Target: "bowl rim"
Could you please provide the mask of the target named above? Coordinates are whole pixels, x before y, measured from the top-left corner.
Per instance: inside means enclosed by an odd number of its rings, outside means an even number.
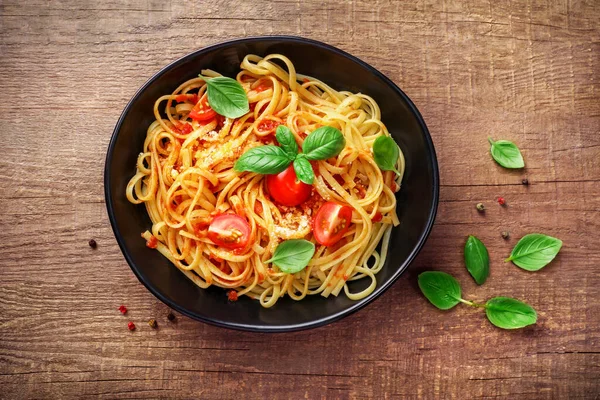
[[[155,297],[172,309],[190,318],[216,326],[243,331],[260,332],[291,332],[320,327],[338,320],[359,310],[376,299],[394,284],[414,260],[425,244],[433,226],[437,212],[439,200],[439,173],[436,153],[430,133],[420,113],[410,98],[390,79],[375,68],[358,58],[334,46],[315,40],[297,36],[283,35],[266,35],[240,38],[223,41],[198,49],[179,58],[162,68],[151,77],[136,91],[123,110],[114,129],[108,146],[104,169],[104,190],[106,207],[112,229],[122,254],[136,277]],[[411,111],[415,116],[424,134],[428,152],[430,156],[433,175],[433,183],[432,187],[433,203],[430,209],[425,228],[420,234],[417,244],[388,280],[366,297],[357,301],[348,308],[324,317],[306,322],[274,326],[270,325],[248,324],[222,321],[197,314],[170,300],[157,289],[149,283],[133,261],[125,244],[125,240],[118,229],[114,211],[114,205],[112,199],[111,182],[109,168],[118,136],[126,116],[143,91],[169,70],[190,59],[200,56],[204,53],[238,44],[263,41],[265,40],[278,40],[283,42],[308,44],[334,53],[355,62],[382,80],[396,92],[406,103]]]

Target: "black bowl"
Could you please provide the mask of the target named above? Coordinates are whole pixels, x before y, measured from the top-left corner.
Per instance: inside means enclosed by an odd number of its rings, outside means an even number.
[[[261,332],[293,331],[320,326],[336,320],[363,307],[385,291],[407,268],[424,245],[434,221],[438,203],[439,185],[437,161],[432,141],[422,117],[410,99],[390,80],[377,70],[353,56],[327,44],[302,38],[277,36],[239,39],[211,46],[192,53],[166,66],[141,87],[126,106],[115,128],[108,150],[105,167],[105,194],[108,213],[116,237],[123,254],[136,276],[155,296],[175,310],[194,319],[224,327]],[[376,100],[381,108],[383,121],[401,148],[406,158],[406,171],[401,190],[398,195],[398,213],[402,224],[393,231],[387,263],[377,275],[377,287],[371,295],[359,301],[351,301],[343,293],[336,297],[309,296],[299,302],[286,297],[281,299],[270,309],[262,308],[259,303],[244,296],[234,303],[229,303],[223,289],[212,287],[206,290],[199,288],[158,252],[147,248],[139,234],[152,226],[144,206],[130,204],[125,197],[126,185],[135,172],[136,159],[142,148],[147,128],[153,121],[153,104],[158,97],[171,92],[181,83],[196,76],[202,69],[209,68],[228,76],[234,77],[244,56],[250,53],[260,55],[279,53],[291,58],[298,72],[318,78],[336,89],[368,94]],[[366,287],[367,282],[350,282],[350,287],[355,290]]]

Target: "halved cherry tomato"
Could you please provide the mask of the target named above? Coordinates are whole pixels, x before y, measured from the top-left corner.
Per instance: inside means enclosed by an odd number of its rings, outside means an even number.
[[[216,245],[230,249],[235,249],[244,247],[247,245],[250,238],[250,227],[247,221],[239,215],[233,214],[222,214],[215,217],[210,224],[208,231],[208,238],[213,241]]]
[[[313,224],[313,233],[316,241],[320,244],[326,246],[331,246],[340,240],[348,230],[350,226],[352,217],[352,208],[348,206],[338,204],[334,202],[327,202],[321,206],[315,217]]]
[[[266,181],[268,191],[275,201],[284,206],[296,206],[304,202],[310,197],[311,191],[311,185],[306,184],[298,180],[292,164],[290,166],[279,174],[267,175]]]
[[[189,117],[199,122],[211,120],[217,115],[215,111],[211,108],[208,102],[208,98],[206,94],[196,104],[189,113]]]

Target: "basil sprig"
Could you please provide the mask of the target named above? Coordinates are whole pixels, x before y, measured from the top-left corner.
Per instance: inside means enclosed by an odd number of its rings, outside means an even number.
[[[235,163],[234,169],[240,172],[247,171],[265,174],[276,174],[282,172],[292,163],[298,179],[307,184],[312,184],[314,180],[314,173],[309,160],[324,160],[338,155],[345,146],[345,140],[341,132],[335,128],[326,126],[317,129],[308,135],[304,142],[304,152],[300,153],[294,136],[290,129],[283,125],[278,125],[276,132],[276,138],[280,146],[267,145],[253,148],[244,153]],[[275,148],[279,150],[270,149],[269,151],[259,150],[265,147]]]
[[[375,161],[381,170],[386,171],[394,171],[397,175],[401,175],[396,168],[396,164],[399,156],[399,147],[391,137],[387,136],[380,136],[373,142],[373,153]]]
[[[514,329],[521,328],[536,323],[537,319],[537,314],[532,307],[521,301],[506,297],[496,297],[489,300],[484,304],[481,304],[466,300],[461,298],[461,288],[459,282],[449,274],[438,271],[427,271],[422,273],[418,277],[418,283],[421,290],[427,299],[435,306],[440,309],[445,310],[452,308],[459,303],[463,303],[470,306],[475,307],[484,308],[488,319],[493,325],[503,329]]]
[[[493,141],[492,138],[488,138],[491,145],[490,152],[495,161],[504,168],[515,169],[523,168],[525,166],[523,158],[519,149],[514,143],[506,140]]]
[[[211,78],[200,75],[205,81],[207,85],[207,89],[208,103],[213,110],[219,114],[228,118],[238,118],[244,115],[250,111],[249,106],[249,102],[245,91],[239,82],[231,78],[225,77],[217,77]]]
[[[486,280],[489,275],[489,255],[486,247],[479,239],[472,235],[467,238],[464,250],[464,255],[466,267],[467,269],[478,285],[482,285]]]
[[[315,246],[313,243],[303,239],[292,239],[280,243],[276,249],[271,259],[267,260],[266,263],[274,263],[282,272],[291,274],[299,272],[306,267],[313,256],[315,252]]]
[[[512,251],[511,254],[505,261],[511,261],[520,268],[530,271],[536,271],[544,267],[554,259],[562,247],[562,241],[556,238],[547,235],[536,233],[532,233],[524,236],[517,244]]]

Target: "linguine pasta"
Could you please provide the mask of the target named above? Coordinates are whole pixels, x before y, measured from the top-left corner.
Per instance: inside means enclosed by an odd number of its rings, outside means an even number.
[[[251,111],[235,120],[218,116],[208,121],[190,119],[190,112],[205,94],[207,87],[202,76],[186,81],[172,93],[158,98],[154,106],[155,120],[149,127],[137,164],[137,171],[127,186],[126,194],[129,201],[137,204],[144,203],[153,227],[142,234],[149,247],[155,248],[197,285],[204,288],[214,285],[229,290],[230,300],[245,295],[258,300],[263,307],[272,307],[283,295],[299,301],[308,295],[337,296],[343,290],[350,299],[357,300],[367,296],[376,288],[376,275],[384,265],[392,227],[398,225],[395,196],[404,170],[404,159],[401,153],[396,165],[400,177],[392,171],[381,171],[373,157],[372,146],[377,137],[390,135],[382,122],[378,104],[367,95],[334,90],[325,83],[308,76],[297,74],[291,60],[274,53],[265,57],[246,55],[236,79],[246,91]],[[315,178],[310,198],[298,206],[288,207],[278,204],[267,192],[264,175],[233,170],[234,163],[247,149],[266,144],[277,144],[274,135],[276,127],[281,124],[289,127],[300,148],[307,134],[322,126],[338,128],[346,140],[344,149],[334,158],[313,162]],[[353,209],[351,225],[340,241],[328,247],[314,241],[312,220],[323,203],[329,201],[349,206]],[[231,250],[215,244],[207,235],[207,229],[215,215],[234,213],[244,218],[250,226],[250,243],[243,248]],[[316,244],[315,252],[307,267],[294,274],[282,272],[275,264],[267,262],[282,241],[301,238]],[[348,282],[360,279],[370,280],[368,287],[358,292],[350,292]],[[214,71],[206,70],[201,73],[207,77],[221,76]]]

